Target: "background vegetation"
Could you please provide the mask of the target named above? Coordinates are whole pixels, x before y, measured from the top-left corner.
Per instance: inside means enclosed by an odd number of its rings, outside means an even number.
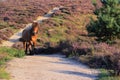
[[[119,76],[118,78],[114,77],[108,77],[114,75],[119,75],[120,73],[119,68],[120,50],[119,30],[120,26],[118,22],[119,22],[119,11],[120,7],[119,6],[119,2],[111,0],[107,0],[107,2],[106,3],[102,2],[102,8],[100,4],[96,4],[92,11],[94,11],[95,8],[95,12],[89,12],[88,11],[90,10],[88,10],[84,12],[76,12],[78,11],[73,12],[71,7],[70,6],[62,9],[54,14],[52,19],[43,21],[43,22],[40,26],[40,33],[41,35],[39,37],[39,45],[53,53],[53,51],[60,51],[68,57],[72,57],[71,56],[77,59],[78,59],[84,63],[88,64],[91,67],[102,68],[107,69],[109,73],[107,77],[104,79],[108,79],[106,78],[113,80],[113,79],[117,79],[119,80]],[[111,6],[109,6],[113,4],[115,5]],[[93,14],[94,13],[96,14],[96,16]],[[113,6],[115,6],[117,7],[113,7]],[[116,9],[114,10],[113,8],[114,8]],[[89,20],[90,21],[90,25],[89,22]],[[92,22],[91,20],[92,17]],[[112,44],[107,44],[110,43]],[[44,49],[43,52],[44,54]],[[92,35],[91,33],[92,31]],[[98,40],[99,38],[99,42]],[[113,42],[114,40],[114,44]]]
[[[43,21],[40,25],[39,31],[38,46],[37,50],[36,48],[36,53],[40,54],[43,53],[52,53],[59,52],[63,53],[67,57],[73,57],[84,63],[89,65],[90,67],[99,68],[104,68],[101,72],[100,76],[100,80],[107,80],[105,79],[112,80],[119,80],[119,76],[113,76],[115,75],[119,75],[120,73],[120,42],[119,38],[120,30],[120,26],[119,22],[120,18],[119,10],[120,8],[118,0],[75,0],[73,1],[69,0],[63,1],[65,0],[44,0],[46,1],[40,0],[33,0],[19,1],[13,5],[12,1],[16,1],[15,0],[11,0],[11,1],[5,3],[1,2],[0,8],[1,12],[0,14],[3,15],[5,10],[6,14],[6,15],[0,17],[2,23],[0,25],[1,40],[7,40],[9,36],[10,36],[18,29],[19,29],[26,26],[22,25],[30,22],[34,19],[39,15],[43,15],[44,14],[54,7],[63,5],[65,7],[60,9],[60,10],[53,14],[51,19]],[[16,56],[20,57],[24,55],[25,54],[20,54],[19,55],[18,50],[11,48],[0,48],[1,55],[3,59],[0,60],[1,65],[3,62],[8,60],[10,56]],[[16,43],[12,46],[15,48],[20,49],[22,48],[20,43]],[[5,34],[6,33],[11,35],[8,36],[6,35]],[[7,11],[11,11],[11,13],[7,13]],[[108,1],[106,2],[102,2],[101,4],[101,1]],[[112,44],[107,44],[110,43]]]

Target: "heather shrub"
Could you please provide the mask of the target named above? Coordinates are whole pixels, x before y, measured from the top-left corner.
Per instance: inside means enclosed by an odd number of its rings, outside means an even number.
[[[8,38],[12,35],[13,35],[12,29],[8,28],[4,28],[6,29],[1,29],[0,32],[0,38],[3,40],[8,40]]]
[[[76,53],[78,54],[75,56],[86,55],[91,54],[91,49],[89,43],[85,42],[79,42],[81,43],[75,42],[73,43],[72,44],[72,50],[75,54]]]
[[[65,55],[66,55],[67,58],[70,54],[72,49],[71,45],[71,41],[69,40],[65,40],[67,41],[60,41],[58,47],[61,52]]]
[[[115,75],[120,75],[120,64],[119,66],[120,62],[119,59],[120,61],[120,52],[119,47],[115,47],[115,46],[104,43],[97,43],[95,44],[94,45],[94,50],[93,48],[94,52],[94,55],[92,55],[87,63],[88,64],[92,67],[96,67],[103,68],[110,70],[110,71],[113,70],[112,73]]]
[[[72,56],[71,57],[75,56],[73,57],[78,57],[82,55],[88,55],[92,54],[92,48],[91,48],[89,43],[87,42],[80,42],[67,40],[67,41],[62,42],[62,40],[59,45],[61,47],[61,51],[66,55],[66,57]]]
[[[111,63],[111,68],[114,72],[113,71],[114,75],[120,75],[120,52],[115,52],[117,53],[113,53],[110,57],[110,63],[111,61],[110,65]]]
[[[110,55],[114,53],[119,51],[119,48],[117,48],[113,46],[106,43],[96,43],[98,44],[94,44],[94,49],[95,53],[94,51],[95,55],[105,56],[103,55]]]
[[[18,50],[22,50],[23,48],[23,43],[21,42],[16,42],[16,43],[12,45],[12,47],[18,49]]]
[[[92,67],[103,68],[107,69],[112,75],[116,75],[116,76],[120,75],[120,53],[112,53],[114,54],[104,55],[100,56],[96,55],[92,57],[89,61],[89,65]]]

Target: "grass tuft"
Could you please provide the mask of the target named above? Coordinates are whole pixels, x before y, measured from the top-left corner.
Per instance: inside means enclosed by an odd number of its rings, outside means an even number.
[[[5,67],[3,66],[1,67],[0,68],[0,79],[4,79],[9,80],[10,78],[9,72],[8,74],[5,70]]]
[[[14,48],[5,47],[1,47],[0,50],[0,54],[5,53],[12,57],[16,57],[20,58],[24,56],[25,55],[23,50],[19,50]]]
[[[109,72],[108,70],[103,69],[99,70],[102,72],[99,74],[99,79],[96,80],[120,80],[120,77],[118,76],[112,76]]]

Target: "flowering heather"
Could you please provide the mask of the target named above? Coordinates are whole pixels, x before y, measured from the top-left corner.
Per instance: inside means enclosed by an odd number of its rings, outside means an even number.
[[[120,52],[120,50],[117,48],[113,46],[106,43],[99,43],[94,45],[95,53],[97,55],[109,55],[115,53]]]

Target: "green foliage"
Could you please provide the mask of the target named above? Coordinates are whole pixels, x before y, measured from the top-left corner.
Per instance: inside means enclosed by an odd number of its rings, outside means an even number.
[[[95,7],[96,5],[96,0],[92,0],[92,3]]]
[[[7,53],[9,56],[14,57],[23,57],[25,55],[24,52],[24,51],[13,48],[5,47],[1,47],[0,50],[0,54],[5,53]]]
[[[97,15],[97,20],[95,20],[91,19],[91,21],[88,27],[88,31],[91,33],[92,31],[95,35],[96,37],[97,35],[98,39],[109,42],[110,41],[117,39],[115,38],[120,38],[120,5],[119,0],[102,0],[103,6],[102,8],[98,9],[95,10],[95,14]]]
[[[5,56],[1,58],[0,59],[0,65],[2,65],[7,61],[11,59],[9,56]]]
[[[3,28],[9,27],[8,23],[3,21],[0,21],[0,29],[5,29]]]
[[[0,67],[0,79],[4,79],[9,80],[10,76],[9,75],[5,70],[5,66],[1,66],[3,67]]]
[[[114,76],[110,75],[109,71],[104,69],[101,69],[100,71],[101,73],[99,75],[99,79],[96,80],[120,80],[120,77],[118,76]]]

